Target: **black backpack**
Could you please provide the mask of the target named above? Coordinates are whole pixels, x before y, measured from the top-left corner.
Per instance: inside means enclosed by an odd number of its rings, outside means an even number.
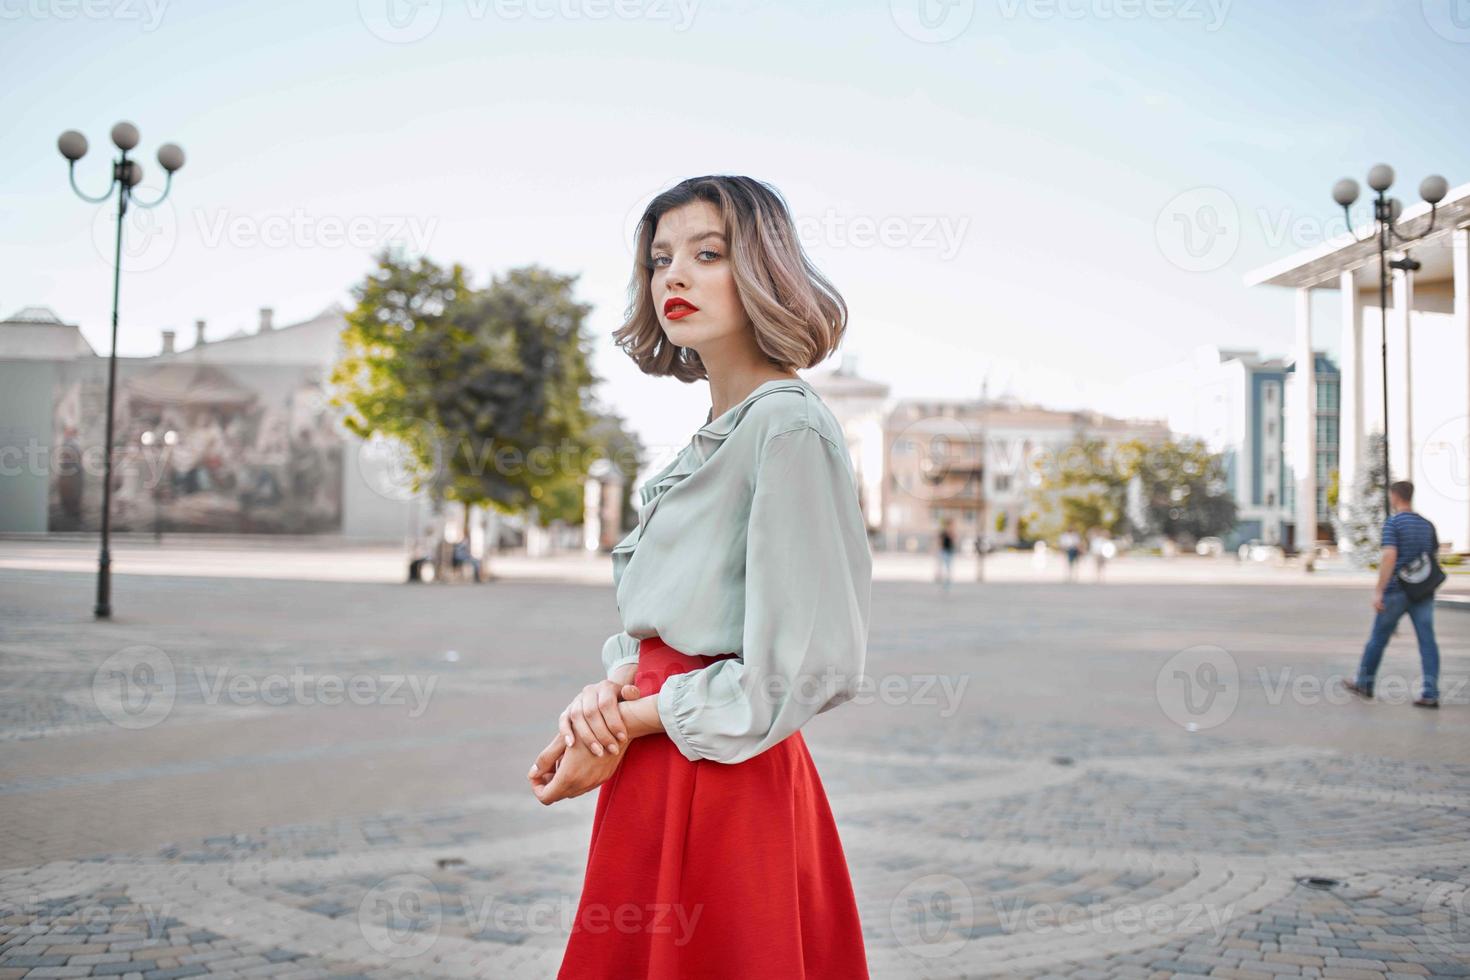
[[[1401,588],[1408,599],[1414,603],[1432,597],[1437,589],[1447,578],[1437,559],[1438,543],[1437,532],[1431,523],[1431,531],[1433,544],[1431,552],[1424,552],[1396,570],[1395,574]]]

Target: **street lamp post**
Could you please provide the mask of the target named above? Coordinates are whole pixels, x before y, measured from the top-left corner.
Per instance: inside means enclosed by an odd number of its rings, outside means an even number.
[[[108,200],[115,188],[119,194],[116,221],[113,298],[104,448],[104,481],[97,593],[94,615],[98,619],[110,618],[110,511],[113,464],[113,440],[120,269],[123,238],[123,224],[130,201],[145,209],[155,207],[165,199],[170,189],[173,174],[184,165],[185,156],[180,146],[167,142],[157,151],[157,160],[166,173],[165,187],[157,199],[147,202],[133,197],[133,189],[142,180],[142,166],[127,155],[139,144],[139,130],[130,122],[119,122],[111,130],[111,139],[120,152],[113,164],[111,182],[103,194],[95,197],[86,194],[78,187],[75,176],[75,164],[88,152],[88,142],[83,134],[74,130],[65,131],[58,139],[58,150],[68,161],[69,182],[75,193],[89,203],[99,204]]]
[[[1379,262],[1379,281],[1381,324],[1381,362],[1383,389],[1383,448],[1385,517],[1392,513],[1388,490],[1391,479],[1389,448],[1387,341],[1388,272],[1390,268],[1410,273],[1420,268],[1420,263],[1406,254],[1400,259],[1389,261],[1387,257],[1395,242],[1407,246],[1428,236],[1434,229],[1437,205],[1448,194],[1448,183],[1444,177],[1437,175],[1428,176],[1419,184],[1420,197],[1431,206],[1429,225],[1419,235],[1411,237],[1402,236],[1396,228],[1402,209],[1400,200],[1385,196],[1396,178],[1392,166],[1379,164],[1371,168],[1367,178],[1369,186],[1376,194],[1374,201],[1375,236]],[[1333,198],[1343,209],[1349,233],[1354,230],[1349,208],[1359,199],[1360,187],[1352,178],[1343,178],[1333,187]],[[1405,309],[1405,326],[1410,322],[1411,310]],[[1406,411],[1412,410],[1406,401]]]

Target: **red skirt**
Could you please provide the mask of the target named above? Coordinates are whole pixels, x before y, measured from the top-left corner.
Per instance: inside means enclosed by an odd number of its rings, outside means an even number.
[[[869,976],[857,906],[843,849],[822,784],[800,731],[738,765],[685,758],[666,733],[632,739],[614,776],[599,788],[586,873],[577,913],[558,976],[559,980],[754,980],[865,980]],[[668,676],[701,668],[731,655],[690,657],[653,638],[640,641],[636,683],[645,698],[655,696]]]

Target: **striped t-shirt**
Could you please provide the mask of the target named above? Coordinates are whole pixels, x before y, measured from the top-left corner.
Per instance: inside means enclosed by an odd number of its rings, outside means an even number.
[[[1425,553],[1433,554],[1436,549],[1436,536],[1432,523],[1413,511],[1404,511],[1392,515],[1385,523],[1382,530],[1382,547],[1395,547],[1397,551],[1395,566],[1385,589],[1385,595],[1401,589],[1396,573]]]

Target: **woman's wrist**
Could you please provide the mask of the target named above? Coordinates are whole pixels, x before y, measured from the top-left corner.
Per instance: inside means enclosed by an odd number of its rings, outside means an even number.
[[[663,732],[664,728],[658,710],[656,694],[618,703],[630,739]]]

